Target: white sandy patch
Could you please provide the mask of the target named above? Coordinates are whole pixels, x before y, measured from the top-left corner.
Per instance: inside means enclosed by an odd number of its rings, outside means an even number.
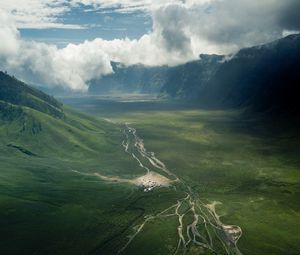
[[[143,176],[137,178],[131,181],[136,185],[139,186],[144,187],[144,191],[149,191],[156,187],[166,187],[170,185],[171,181],[167,178],[157,173],[149,171],[151,172],[149,172]]]
[[[145,192],[150,191],[156,187],[167,187],[171,184],[171,180],[157,173],[151,171],[146,174],[140,177],[134,178],[136,179],[131,179],[121,178],[116,176],[112,176],[110,177],[102,175],[98,173],[95,173],[95,175],[105,181],[117,183],[128,183],[133,184],[139,186],[143,188]]]

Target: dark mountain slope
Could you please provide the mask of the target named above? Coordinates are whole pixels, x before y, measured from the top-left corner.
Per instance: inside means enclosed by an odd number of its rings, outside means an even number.
[[[292,35],[283,39],[264,45],[241,50],[230,60],[223,63],[209,81],[205,87],[200,83],[197,84],[203,88],[199,94],[199,101],[206,104],[235,107],[250,107],[255,110],[260,111],[272,110],[295,111],[299,110],[298,98],[299,94],[300,70],[300,35]]]
[[[298,98],[299,92],[300,70],[300,35],[296,34],[284,38],[271,43],[254,47],[243,49],[233,56],[225,58],[224,56],[212,55],[201,55],[199,60],[194,61],[181,65],[173,67],[148,67],[141,65],[126,66],[119,63],[112,63],[114,73],[103,77],[99,80],[91,81],[89,92],[93,94],[97,94],[115,92],[138,92],[147,93],[160,92],[165,93],[174,98],[179,98],[185,100],[192,100],[206,107],[246,107],[255,111],[290,112],[299,112]]]
[[[6,111],[10,108],[9,104],[19,106],[24,106],[29,107],[33,109],[50,115],[56,117],[60,118],[64,116],[62,109],[62,104],[56,100],[52,97],[36,89],[29,86],[13,77],[10,76],[4,72],[0,72],[0,101],[2,101],[1,106],[2,112]]]
[[[186,63],[186,64],[173,67],[170,67],[166,73],[165,83],[162,89],[162,91],[166,92],[173,97],[185,98],[190,99],[196,99],[203,88],[218,69],[222,63],[221,62],[225,56],[217,55],[209,55],[201,54],[199,60],[194,61]]]

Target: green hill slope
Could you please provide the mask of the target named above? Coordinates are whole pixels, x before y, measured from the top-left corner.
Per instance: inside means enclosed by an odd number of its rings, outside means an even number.
[[[34,109],[41,112],[46,113],[55,117],[62,118],[64,115],[62,109],[62,104],[56,100],[52,97],[38,90],[28,86],[24,83],[20,81],[15,78],[10,76],[3,72],[0,72],[0,101],[2,101],[16,105],[21,106],[26,106]],[[3,102],[2,103],[2,110],[4,107]]]
[[[110,234],[118,231],[140,212],[130,211],[124,216],[120,216],[118,208],[111,208],[111,203],[126,207],[118,201],[120,196],[131,192],[130,187],[123,185],[116,187],[103,182],[93,174],[96,173],[122,176],[138,174],[139,170],[135,167],[135,163],[125,154],[121,145],[123,135],[120,131],[119,126],[103,120],[93,118],[65,107],[54,99],[1,72],[0,112],[0,254],[84,254],[93,248]]]
[[[38,90],[31,87],[4,73],[0,73],[1,82],[0,85],[1,90],[0,97],[0,153],[4,160],[9,160],[9,158],[15,158],[28,159],[28,157],[35,157],[41,159],[49,158],[57,160],[61,160],[75,165],[75,162],[84,163],[85,167],[88,161],[98,163],[102,156],[106,158],[108,162],[117,162],[117,159],[112,159],[112,151],[118,156],[118,149],[122,139],[122,134],[119,129],[118,125],[114,125],[108,121],[97,119],[63,106],[60,102]],[[124,154],[121,148],[119,157]]]

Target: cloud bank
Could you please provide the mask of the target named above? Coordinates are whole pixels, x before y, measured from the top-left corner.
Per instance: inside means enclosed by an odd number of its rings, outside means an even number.
[[[248,1],[244,0],[199,0],[177,1],[173,0],[159,1],[142,0],[138,1],[128,0],[120,2],[116,0],[112,1],[100,0],[72,0],[66,5],[64,0],[57,1],[47,0],[49,4],[38,20],[42,19],[43,24],[57,24],[56,15],[67,10],[79,4],[90,5],[96,8],[110,8],[114,6],[123,11],[133,11],[137,8],[149,11],[153,20],[153,27],[151,32],[135,40],[126,39],[104,40],[100,38],[75,45],[70,44],[60,50],[57,46],[31,41],[23,41],[19,33],[20,21],[16,21],[16,17],[6,10],[12,6],[0,9],[0,68],[12,73],[26,81],[44,86],[59,86],[76,90],[86,90],[88,81],[112,72],[110,61],[118,61],[129,65],[139,63],[147,65],[174,65],[182,63],[198,58],[200,53],[215,53],[224,54],[236,51],[241,48],[267,42],[281,37],[291,31],[300,31],[300,21],[299,16],[300,4],[298,0],[267,0],[263,1],[257,0]],[[30,2],[39,3],[39,1],[25,0]],[[24,7],[23,13],[30,11]]]

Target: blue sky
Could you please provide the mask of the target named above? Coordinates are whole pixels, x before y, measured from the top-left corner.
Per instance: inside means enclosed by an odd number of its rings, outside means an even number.
[[[64,47],[69,43],[73,43],[77,44],[86,40],[93,40],[96,38],[101,38],[107,40],[127,38],[132,39],[138,39],[143,35],[151,32],[152,28],[152,20],[150,14],[139,10],[132,12],[120,12],[114,8],[92,9],[91,6],[87,6],[81,5],[81,6],[74,8],[60,16],[56,17],[59,22],[65,24],[72,24],[81,26],[81,29],[57,28],[20,28],[21,37],[28,40],[32,40],[49,43],[53,43],[60,47]]]

